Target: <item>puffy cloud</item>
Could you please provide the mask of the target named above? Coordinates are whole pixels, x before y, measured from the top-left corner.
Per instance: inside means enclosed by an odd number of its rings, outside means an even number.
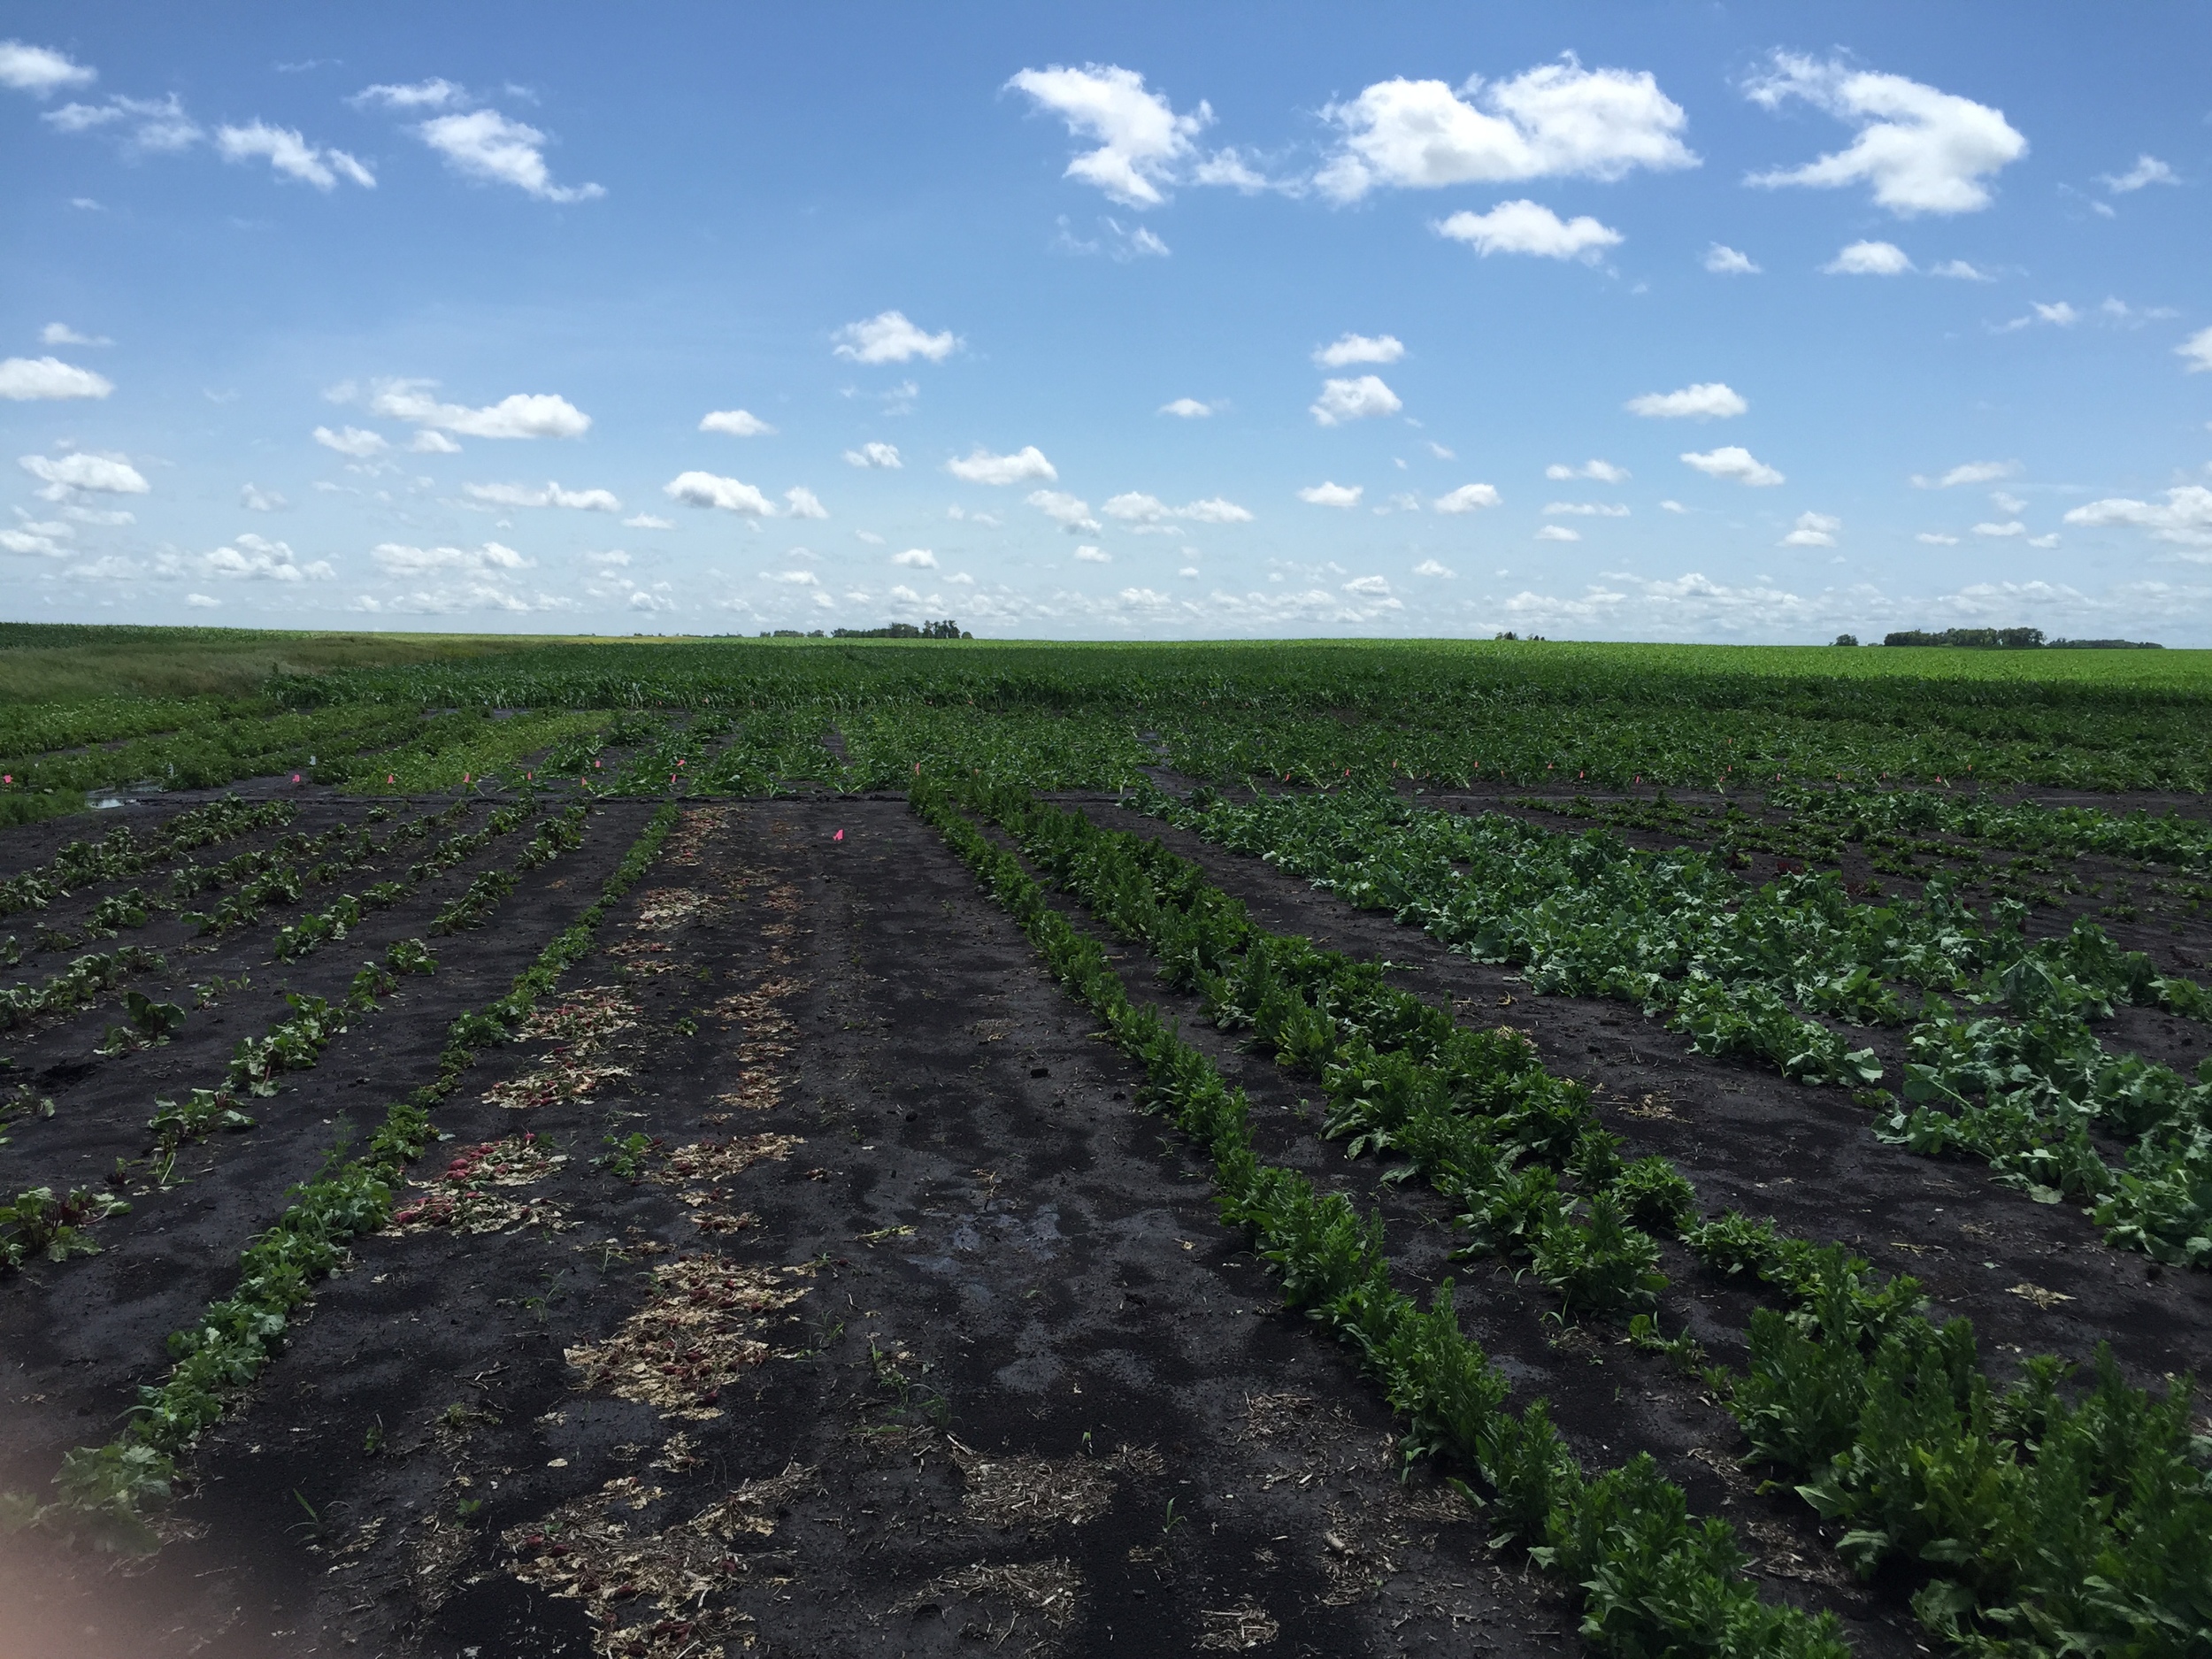
[[[542,152],[548,135],[524,123],[511,120],[495,111],[487,109],[438,116],[417,127],[417,134],[464,177],[514,187],[538,199],[558,203],[572,203],[598,198],[606,193],[595,182],[570,188],[554,185]]]
[[[380,83],[369,86],[346,101],[359,108],[373,104],[389,110],[417,111],[450,108],[469,101],[464,88],[439,77],[419,82],[404,84]]]
[[[1413,573],[1419,576],[1438,579],[1454,579],[1456,572],[1433,558],[1430,558],[1413,567]]]
[[[188,606],[194,608],[219,608],[220,602],[210,595],[194,592],[187,594],[186,602]]]
[[[1747,182],[1765,187],[1793,185],[1834,188],[1862,182],[1870,185],[1874,200],[1897,216],[1978,211],[1993,199],[1985,180],[2027,153],[2028,142],[1997,110],[1897,75],[1849,69],[1840,63],[1778,52],[1769,73],[1748,83],[1747,95],[1770,110],[1796,96],[1859,128],[1852,146],[1801,166],[1753,174]]]
[[[2070,327],[2082,320],[2083,314],[2067,301],[2052,303],[2032,302],[2028,312],[1995,326],[1993,333],[2003,334],[2016,332],[2039,325]]]
[[[1547,504],[1541,511],[1546,516],[1629,517],[1632,511],[1625,504],[1611,503],[1554,502]]]
[[[1221,496],[1194,501],[1177,510],[1177,516],[1193,521],[1212,524],[1223,524],[1251,521],[1255,516],[1247,509]]]
[[[1567,176],[1614,180],[1638,167],[1663,170],[1696,165],[1698,158],[1679,141],[1687,119],[1681,108],[1661,93],[1651,73],[1607,69],[1586,72],[1571,56],[1502,81],[1471,80],[1456,90],[1440,81],[1393,80],[1371,85],[1348,102],[1327,106],[1323,114],[1344,134],[1340,148],[1314,180],[1318,188],[1338,202],[1354,200],[1377,187],[1420,188]]]
[[[923,549],[910,549],[891,557],[890,562],[895,565],[910,568],[926,569],[938,569],[938,561],[933,550]]]
[[[632,563],[631,556],[625,549],[611,549],[600,551],[587,551],[583,556],[587,563],[596,566],[611,568],[626,566]]]
[[[1300,488],[1296,493],[1299,499],[1310,504],[1343,509],[1349,509],[1357,505],[1363,493],[1363,487],[1341,487],[1329,480],[1319,485]]]
[[[674,522],[649,513],[641,513],[622,521],[626,527],[655,530],[668,530],[675,527]]]
[[[1722,243],[1715,242],[1709,246],[1702,260],[1704,269],[1715,274],[1760,274],[1761,267],[1742,252]]]
[[[452,587],[422,589],[386,600],[367,594],[356,596],[349,608],[370,614],[395,613],[442,615],[479,611],[494,611],[516,615],[575,610],[574,600],[541,593],[529,598],[500,585],[495,580],[480,579]]]
[[[1972,526],[1972,534],[1980,537],[1994,539],[2024,538],[2027,534],[2027,526],[2016,518],[2000,523],[1992,521],[1978,523]]]
[[[1031,493],[1025,499],[1027,503],[1037,508],[1071,534],[1096,534],[1100,527],[1099,522],[1091,517],[1087,502],[1065,492],[1041,489]]]
[[[365,459],[382,452],[389,448],[388,442],[380,433],[348,425],[336,431],[322,425],[314,428],[312,435],[316,442],[327,449],[356,459]]]
[[[124,143],[128,150],[147,153],[173,153],[189,148],[206,134],[185,112],[176,94],[157,100],[111,97],[105,104],[96,106],[73,103],[45,113],[42,119],[58,131],[72,134],[107,128],[113,126],[131,128]]]
[[[741,437],[774,434],[778,428],[742,409],[709,411],[700,421],[698,430]]]
[[[2134,165],[2124,175],[2101,175],[2101,181],[2114,194],[2131,193],[2152,184],[2177,186],[2182,181],[2168,164],[2147,153],[2139,155]]]
[[[946,517],[950,520],[969,522],[995,529],[1002,526],[1002,520],[995,515],[986,512],[971,511],[956,503],[946,509]]]
[[[114,344],[112,340],[104,336],[88,336],[61,322],[52,322],[44,326],[40,334],[41,342],[47,345],[83,346],[101,347]]]
[[[1567,526],[1553,524],[1546,524],[1537,532],[1535,539],[1542,541],[1573,542],[1580,541],[1581,537],[1578,532]]]
[[[678,608],[673,599],[666,595],[638,588],[630,594],[627,603],[630,610],[650,613],[672,611]]]
[[[1658,503],[1662,510],[1671,513],[1681,514],[1687,513],[1690,510],[1679,502],[1671,499],[1663,499]]]
[[[1402,408],[1402,402],[1379,377],[1371,374],[1351,379],[1325,380],[1320,397],[1309,409],[1318,425],[1331,426],[1362,419],[1395,414]]]
[[[956,477],[970,483],[1000,486],[1010,485],[1033,479],[1056,481],[1058,473],[1048,459],[1033,444],[1008,455],[997,455],[979,447],[964,459],[954,459],[947,464],[947,471]]]
[[[1103,511],[1109,517],[1125,522],[1138,524],[1156,524],[1172,517],[1172,510],[1156,497],[1140,492],[1128,492],[1110,497],[1103,505]]]
[[[308,143],[298,131],[270,125],[257,119],[246,127],[225,126],[217,129],[216,142],[219,155],[231,163],[265,158],[279,175],[309,184],[327,194],[342,178],[360,187],[373,188],[377,181],[369,169],[348,152],[334,149],[322,149]]]
[[[1749,403],[1724,382],[1697,383],[1667,394],[1644,394],[1632,399],[1624,406],[1631,412],[1646,418],[1707,419],[1732,418],[1747,412]]]
[[[1186,396],[1178,398],[1160,407],[1157,413],[1187,419],[1208,418],[1216,412],[1216,405]]]
[[[922,603],[920,595],[913,588],[902,584],[898,584],[890,588],[888,596],[895,601],[910,605],[918,605]]]
[[[442,570],[468,572],[522,570],[531,567],[534,562],[516,550],[495,541],[488,541],[473,549],[444,545],[426,548],[393,542],[380,543],[372,549],[371,557],[379,567],[395,574],[408,575]]]
[[[879,442],[870,442],[855,449],[847,449],[843,454],[844,460],[850,465],[864,468],[899,469],[903,465],[899,452],[895,445]]]
[[[287,499],[280,494],[273,491],[263,491],[249,480],[241,490],[240,505],[246,510],[262,512],[280,511],[288,505]]]
[[[1548,480],[1563,481],[1581,478],[1613,484],[1627,481],[1632,475],[1629,470],[1594,457],[1578,467],[1564,464],[1553,464],[1546,467],[1545,476]],[[1671,395],[1678,397],[1684,394]]]
[[[1437,499],[1433,504],[1434,511],[1455,515],[1499,505],[1502,498],[1494,487],[1486,483],[1469,483],[1457,488]]]
[[[1432,440],[1425,440],[1425,446],[1437,459],[1450,460],[1455,459],[1455,453],[1447,447]]]
[[[548,394],[513,394],[493,405],[479,408],[440,402],[430,394],[436,382],[419,380],[396,380],[383,383],[370,403],[372,412],[425,427],[487,439],[576,438],[588,430],[593,421],[562,396]]]
[[[826,519],[831,515],[812,492],[804,487],[794,486],[785,491],[786,511],[788,516],[800,518]]]
[[[1399,361],[1404,355],[1404,346],[1396,337],[1387,334],[1371,337],[1348,332],[1330,344],[1313,352],[1313,361],[1321,367],[1338,368],[1357,364],[1386,365]]]
[[[1172,528],[1169,521],[1183,519],[1212,524],[1250,522],[1255,515],[1240,505],[1220,497],[1196,500],[1179,508],[1171,507],[1156,497],[1140,492],[1127,492],[1112,497],[1104,503],[1103,511],[1109,517],[1140,528]]]
[[[1776,487],[1786,481],[1785,474],[1758,461],[1740,446],[1724,446],[1705,453],[1685,453],[1679,457],[1684,463],[1715,479],[1731,479],[1750,487]]]
[[[1961,539],[1955,535],[1944,533],[1923,532],[1916,534],[1916,541],[1925,544],[1941,546],[1956,546]]]
[[[2064,523],[2086,526],[2129,526],[2147,530],[2154,540],[2195,547],[2212,547],[2212,490],[2199,485],[2168,489],[2163,504],[2127,498],[2106,498],[2072,510],[2064,514]]]
[[[409,453],[426,454],[458,454],[463,452],[461,447],[444,434],[434,428],[425,427],[418,431],[406,447]]]
[[[1909,480],[1914,487],[1923,488],[1943,488],[1990,482],[2014,475],[2021,469],[2017,461],[1987,461],[1960,464],[1935,479],[1916,473]]]
[[[621,503],[613,494],[601,488],[571,492],[553,481],[539,488],[509,484],[466,484],[464,488],[472,499],[495,505],[523,508],[550,507],[613,513],[621,511]]]
[[[135,495],[148,494],[150,488],[146,480],[126,461],[81,452],[56,457],[28,456],[19,457],[19,465],[47,486],[37,494],[47,500],[65,500],[74,490]]]
[[[1841,529],[1841,518],[1809,511],[1800,515],[1791,531],[1783,537],[1779,545],[1786,547],[1813,547],[1832,548],[1836,545],[1836,533]]]
[[[1863,240],[1847,245],[1822,270],[1830,274],[1849,274],[1894,275],[1910,271],[1914,268],[1909,257],[1900,249],[1888,242]]]
[[[0,362],[0,398],[13,401],[53,400],[107,397],[114,388],[111,382],[101,375],[49,356],[37,358],[10,357]]]
[[[1495,252],[1525,254],[1561,259],[1576,258],[1594,261],[1602,249],[1622,243],[1624,236],[1586,214],[1563,221],[1551,209],[1525,198],[1502,203],[1484,215],[1462,210],[1432,227],[1439,234],[1472,245],[1484,257]]]
[[[932,362],[942,362],[963,342],[949,330],[931,335],[913,324],[900,311],[892,309],[870,319],[843,326],[835,334],[834,356],[864,364],[902,363],[918,357]]]
[[[2208,327],[2195,334],[2176,349],[2176,353],[2186,359],[2186,372],[2193,373],[2212,371],[2212,327]]]
[[[1387,597],[1392,591],[1386,578],[1379,575],[1370,575],[1348,580],[1340,585],[1342,591],[1368,597]]]
[[[68,557],[73,550],[59,544],[73,535],[73,529],[67,524],[57,522],[44,523],[27,521],[16,527],[0,528],[0,550],[17,555]]]
[[[687,505],[716,508],[764,518],[773,514],[774,507],[757,488],[733,479],[716,475],[702,471],[687,471],[663,487],[664,495]]]
[[[1171,181],[1177,165],[1194,153],[1195,135],[1212,119],[1210,109],[1202,102],[1194,114],[1178,115],[1165,96],[1145,88],[1142,74],[1114,65],[1092,64],[1080,68],[1057,66],[1018,72],[1006,84],[1028,95],[1040,107],[1063,118],[1072,135],[1095,142],[1099,147],[1074,157],[1063,174],[1096,186],[1115,200],[1138,208],[1156,205],[1165,200],[1160,187]]]
[[[2023,498],[2007,492],[1992,492],[1991,500],[2002,512],[2016,516],[2024,511],[2027,504]]]
[[[761,579],[795,586],[809,587],[819,587],[819,580],[814,572],[801,568],[775,572],[761,572]]]
[[[302,565],[288,543],[246,533],[236,537],[232,544],[222,546],[187,561],[197,573],[226,580],[257,580],[291,582],[334,580],[335,571],[326,559]]]
[[[75,63],[62,52],[11,39],[0,42],[0,85],[42,98],[58,90],[88,86],[96,79],[96,70]]]
[[[1074,557],[1078,561],[1104,565],[1112,563],[1111,557],[1102,549],[1095,546],[1087,545],[1077,547]]]
[[[1982,282],[1994,281],[1996,278],[1993,273],[1985,271],[1965,260],[1954,258],[1940,263],[1930,268],[1930,274],[1939,278]]]

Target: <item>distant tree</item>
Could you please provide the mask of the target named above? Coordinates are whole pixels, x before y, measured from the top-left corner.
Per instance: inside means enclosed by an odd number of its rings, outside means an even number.
[[[1839,634],[1832,642],[1835,647],[1856,647],[1861,643],[1855,634],[1848,633]]]

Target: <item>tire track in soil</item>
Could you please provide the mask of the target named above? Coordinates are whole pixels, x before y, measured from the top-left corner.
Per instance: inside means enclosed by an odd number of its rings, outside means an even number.
[[[1920,1278],[1940,1317],[1971,1317],[1992,1375],[2005,1377],[2021,1355],[2052,1351],[2084,1362],[2105,1339],[2139,1383],[2177,1371],[2212,1372],[2212,1275],[2171,1271],[2107,1245],[2075,1205],[2042,1206],[1993,1181],[1981,1164],[1927,1159],[1876,1141],[1846,1090],[1801,1086],[1739,1062],[1692,1054],[1687,1041],[1623,1002],[1532,995],[1510,967],[1478,964],[1379,911],[1362,911],[1267,864],[1095,797],[1055,797],[1106,826],[1155,836],[1248,906],[1256,923],[1352,955],[1407,964],[1396,983],[1473,1023],[1509,1023],[1536,1041],[1548,1069],[1589,1082],[1599,1118],[1628,1142],[1630,1155],[1664,1154],[1692,1180],[1708,1213],[1728,1206],[1774,1220],[1785,1232],[1851,1245],[1884,1271]],[[1738,1363],[1750,1299],[1713,1280],[1686,1250],[1670,1243],[1663,1266],[1678,1288],[1699,1289],[1678,1311],[1700,1340]]]

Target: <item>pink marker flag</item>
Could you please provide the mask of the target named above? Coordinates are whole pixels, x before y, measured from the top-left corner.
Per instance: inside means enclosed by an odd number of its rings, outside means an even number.
[[[841,842],[844,838],[844,832],[841,828],[836,831],[833,838],[833,841]]]

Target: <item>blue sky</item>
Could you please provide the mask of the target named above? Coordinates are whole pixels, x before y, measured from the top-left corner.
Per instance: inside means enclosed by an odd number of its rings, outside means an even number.
[[[1789,641],[1978,623],[2212,645],[2211,15],[2202,6],[1824,5],[294,6],[0,5],[0,614],[25,618],[528,631],[746,633],[954,616],[981,636],[1143,638],[1345,634]]]

